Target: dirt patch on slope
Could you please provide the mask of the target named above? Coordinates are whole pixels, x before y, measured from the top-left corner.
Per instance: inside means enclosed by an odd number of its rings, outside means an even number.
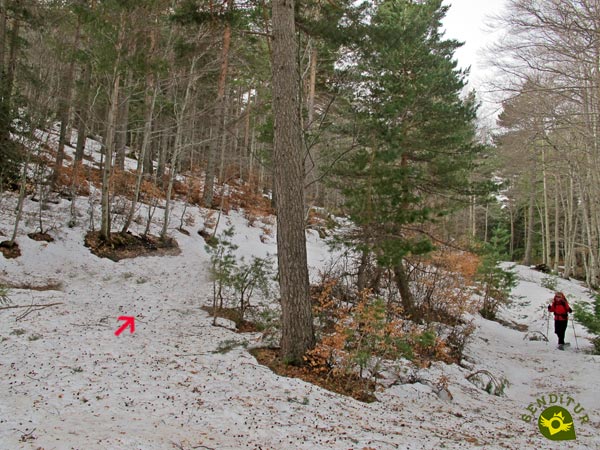
[[[99,232],[88,232],[85,237],[85,246],[89,248],[94,255],[114,261],[142,256],[179,255],[181,251],[175,239],[171,238],[162,239],[158,237],[150,235],[142,236],[137,236],[130,233],[111,233],[110,240],[102,239]]]

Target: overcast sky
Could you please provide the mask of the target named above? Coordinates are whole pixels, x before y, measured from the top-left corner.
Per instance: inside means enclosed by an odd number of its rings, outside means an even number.
[[[490,16],[502,12],[505,7],[505,0],[444,0],[444,5],[451,5],[443,24],[446,30],[446,37],[456,39],[465,43],[455,54],[461,68],[471,67],[470,84],[471,89],[475,88],[478,92],[481,100],[485,102],[484,85],[486,78],[491,76],[490,70],[486,68],[484,52],[486,47],[499,37],[493,34],[486,25]],[[497,108],[491,104],[484,104],[485,114],[493,114]]]

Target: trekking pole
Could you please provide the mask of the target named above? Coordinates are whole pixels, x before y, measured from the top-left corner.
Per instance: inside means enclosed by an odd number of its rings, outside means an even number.
[[[548,311],[546,311],[547,325],[546,332],[546,336],[547,344],[549,344],[549,330],[550,316],[550,312]]]
[[[575,322],[573,317],[571,320],[571,321],[573,329],[574,335],[575,340],[576,344],[577,351],[579,351],[579,349],[577,337],[575,329]]]

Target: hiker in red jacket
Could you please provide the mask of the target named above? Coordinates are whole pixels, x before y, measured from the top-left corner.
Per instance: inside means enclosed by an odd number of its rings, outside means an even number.
[[[552,304],[548,306],[548,311],[554,313],[555,333],[558,337],[558,348],[562,350],[565,344],[564,338],[568,323],[568,314],[573,312],[565,296],[562,292],[557,292],[554,297]]]

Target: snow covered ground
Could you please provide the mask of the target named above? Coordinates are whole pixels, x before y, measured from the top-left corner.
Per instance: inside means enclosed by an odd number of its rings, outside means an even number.
[[[199,308],[211,298],[211,284],[208,277],[209,258],[197,230],[203,226],[203,212],[188,208],[195,224],[186,227],[191,236],[176,231],[180,212],[174,212],[171,232],[183,250],[179,256],[145,257],[115,262],[93,256],[82,244],[87,223],[71,229],[66,226],[70,204],[66,200],[47,211],[55,243],[35,242],[24,234],[35,230],[35,204],[31,202],[18,239],[23,255],[14,261],[0,257],[0,280],[37,286],[62,283],[61,290],[11,290],[13,304],[62,303],[30,314],[18,321],[23,309],[0,310],[0,450],[29,449],[290,449],[600,449],[600,357],[577,351],[571,325],[566,338],[573,344],[569,351],[556,351],[554,334],[549,342],[524,340],[524,333],[478,318],[478,330],[466,353],[469,369],[439,363],[419,372],[419,377],[431,383],[396,385],[377,393],[379,401],[368,405],[298,380],[280,377],[258,363],[245,347],[258,339],[256,334],[239,334],[222,327],[213,327],[207,313]],[[572,397],[589,416],[589,423],[581,423],[580,414],[574,414],[577,441],[553,442],[541,436],[534,421],[527,423],[520,418],[538,398],[554,393]],[[546,333],[545,306],[553,293],[540,286],[543,274],[518,266],[520,283],[514,292],[516,300],[504,317]],[[234,212],[220,221],[221,228],[234,224],[239,254],[262,256],[275,253],[275,238],[260,241],[261,228],[249,227],[241,214]],[[504,396],[490,395],[465,378],[479,369],[509,380]],[[308,234],[309,263],[315,268],[329,260],[328,249],[315,233]],[[10,236],[15,198],[0,198],[0,233]],[[590,298],[579,284],[560,280],[559,285],[572,303]],[[121,314],[136,316],[136,331],[115,336]],[[451,397],[437,395],[432,385],[446,376]],[[577,325],[578,344],[583,349],[590,345]],[[84,216],[87,199],[77,199]]]

